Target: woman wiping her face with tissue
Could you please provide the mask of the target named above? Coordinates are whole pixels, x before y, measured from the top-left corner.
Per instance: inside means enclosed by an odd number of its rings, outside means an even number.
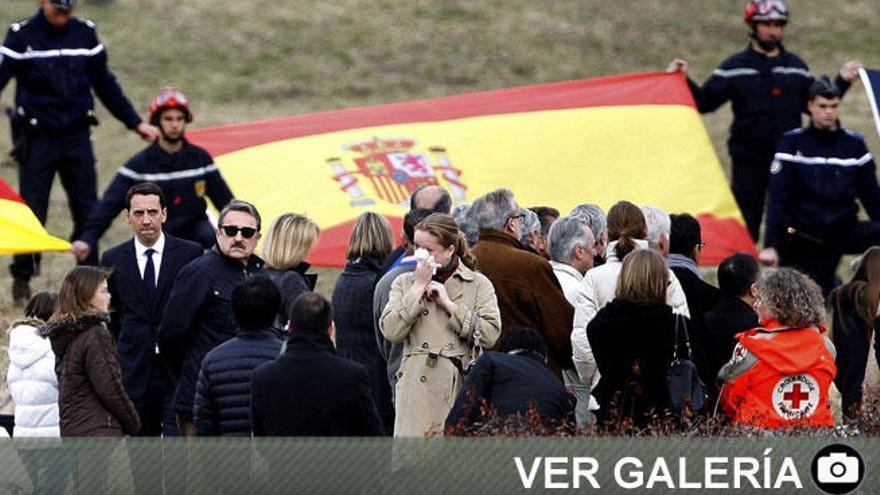
[[[463,374],[482,347],[492,347],[500,334],[501,324],[497,300],[491,282],[482,274],[475,272],[476,260],[469,254],[465,238],[450,215],[435,213],[426,218],[416,226],[414,238],[417,266],[414,272],[403,274],[394,281],[389,300],[380,319],[380,330],[389,341],[404,342],[403,360],[397,376],[395,408],[396,412],[394,435],[399,437],[430,436],[442,434],[443,424],[463,382]]]

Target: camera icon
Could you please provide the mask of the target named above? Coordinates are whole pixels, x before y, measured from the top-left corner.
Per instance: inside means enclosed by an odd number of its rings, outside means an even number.
[[[817,481],[821,483],[855,483],[859,481],[859,459],[853,456],[849,456],[844,452],[832,452],[827,455],[817,459]]]
[[[840,495],[848,493],[856,489],[863,480],[866,469],[865,463],[861,455],[853,448],[844,444],[832,444],[821,449],[814,455],[811,465],[811,474],[814,482],[819,489],[829,494]]]

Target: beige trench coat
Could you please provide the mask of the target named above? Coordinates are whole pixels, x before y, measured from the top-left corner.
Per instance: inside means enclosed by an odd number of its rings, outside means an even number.
[[[395,401],[396,416],[394,434],[398,437],[416,437],[442,434],[444,422],[462,385],[462,376],[449,357],[460,359],[463,366],[467,366],[472,356],[472,336],[478,329],[483,347],[491,348],[501,333],[500,313],[494,289],[489,279],[459,263],[458,268],[445,283],[449,297],[457,306],[455,313],[451,314],[423,295],[417,299],[408,292],[414,282],[414,273],[406,273],[398,277],[393,283],[389,299],[380,319],[380,328],[384,336],[391,342],[404,342],[403,360],[397,374]]]

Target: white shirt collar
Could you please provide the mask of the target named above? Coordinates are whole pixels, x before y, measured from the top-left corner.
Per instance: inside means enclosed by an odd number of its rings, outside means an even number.
[[[153,249],[157,255],[161,256],[164,249],[164,245],[165,241],[164,232],[162,232],[157,240],[152,247],[148,247],[142,244],[136,236],[134,238],[134,244],[137,258],[144,256],[147,249]]]
[[[550,260],[550,263],[554,270],[562,272],[567,274],[573,277],[578,281],[582,281],[584,277],[580,272],[571,265]]]

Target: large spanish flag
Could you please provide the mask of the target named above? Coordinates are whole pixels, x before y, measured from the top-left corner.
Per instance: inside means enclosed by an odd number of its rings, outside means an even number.
[[[399,228],[411,191],[423,184],[440,184],[448,189],[456,202],[466,202],[501,186],[512,190],[521,206],[550,205],[565,213],[579,203],[596,203],[606,209],[622,198],[643,205],[655,205],[672,212],[688,212],[700,218],[705,242],[704,263],[713,265],[735,250],[756,253],[683,76],[651,73],[600,78],[482,92],[426,100],[340,110],[191,131],[190,138],[210,151],[237,197],[254,202],[267,221],[285,211],[304,213],[317,221],[323,232],[309,259],[318,266],[342,266],[353,220],[369,209],[384,214]]]
[[[0,255],[49,251],[70,251],[70,244],[66,241],[49,235],[31,210],[18,194],[0,176]]]

